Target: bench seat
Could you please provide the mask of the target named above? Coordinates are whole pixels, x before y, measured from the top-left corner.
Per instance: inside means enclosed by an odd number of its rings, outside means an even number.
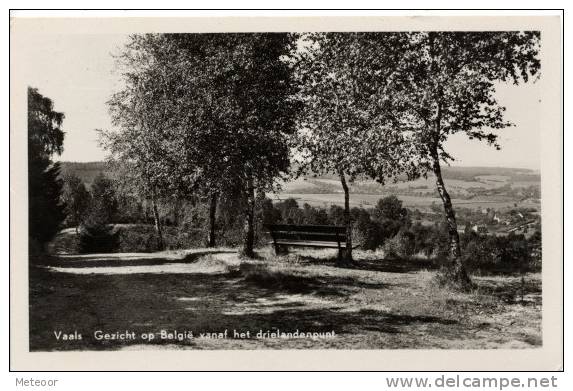
[[[344,241],[339,244],[335,242],[326,242],[312,241],[314,242],[306,241],[284,241],[278,240],[275,242],[269,242],[269,244],[272,244],[288,246],[309,247],[313,247],[336,248],[345,248],[346,245]]]
[[[343,226],[317,225],[306,225],[278,224],[278,225],[268,225],[269,232],[273,240],[270,244],[273,244],[277,253],[279,253],[281,247],[296,246],[301,247],[336,248],[340,250],[346,249],[346,228]]]

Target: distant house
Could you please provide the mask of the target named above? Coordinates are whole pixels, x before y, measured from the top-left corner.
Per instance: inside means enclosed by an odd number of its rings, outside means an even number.
[[[474,224],[476,225],[472,226],[472,231],[476,232],[477,233],[483,234],[488,233],[488,230],[486,226],[481,224]]]

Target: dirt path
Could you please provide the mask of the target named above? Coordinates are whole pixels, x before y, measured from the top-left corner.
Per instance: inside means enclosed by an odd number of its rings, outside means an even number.
[[[120,254],[77,256],[62,256],[47,264],[31,268],[30,311],[31,350],[120,349],[383,349],[421,348],[436,349],[531,348],[541,346],[541,277],[529,274],[523,287],[518,277],[475,277],[478,289],[471,293],[455,293],[432,286],[434,272],[415,262],[383,260],[370,253],[357,252],[359,267],[350,269],[336,267],[330,252],[306,251],[277,258],[267,254],[258,260],[242,261],[234,250],[221,248],[147,254]],[[97,340],[93,335],[96,330],[108,332],[130,330],[137,334],[152,333],[157,337],[153,342],[134,340],[127,341]],[[257,333],[333,333],[334,338],[256,338]],[[83,340],[62,342],[54,338],[54,331],[77,332],[83,334]],[[161,339],[161,333],[191,331],[195,337],[179,340]],[[249,338],[230,337],[234,331],[250,334]],[[212,338],[226,332],[228,337]]]
[[[123,253],[76,255],[59,255],[52,263],[45,266],[51,271],[78,274],[104,274],[109,275],[114,274],[163,273],[181,274],[198,273],[210,274],[220,272],[225,272],[227,264],[231,265],[235,262],[239,262],[235,250],[224,248],[215,248],[211,249],[200,249],[158,252],[154,253]]]

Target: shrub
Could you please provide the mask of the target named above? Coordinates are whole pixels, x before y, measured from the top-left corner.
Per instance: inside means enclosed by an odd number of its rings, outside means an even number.
[[[104,224],[86,224],[80,229],[79,238],[79,249],[81,253],[109,253],[117,251],[119,247],[119,231],[114,230],[113,226]]]
[[[178,227],[164,227],[164,234],[165,248],[169,250],[184,249],[203,247],[206,241],[206,231],[199,229],[184,230]]]
[[[402,201],[398,199],[395,195],[390,195],[383,198],[379,199],[376,206],[373,211],[373,217],[377,220],[390,220],[398,222],[405,224],[409,221],[408,213],[407,209],[402,207]]]
[[[379,223],[370,219],[358,221],[358,222],[354,224],[353,231],[353,243],[359,246],[363,249],[368,250],[376,250],[379,246],[383,244],[384,239],[381,233],[381,228]]]
[[[154,227],[150,225],[130,225],[119,228],[120,236],[119,252],[152,252],[157,250],[157,245],[158,239]]]
[[[106,223],[111,223],[113,222],[118,211],[118,204],[114,184],[112,180],[108,178],[101,172],[94,180],[91,186],[91,193],[92,195],[87,219],[88,225],[92,224],[88,221],[96,220]]]
[[[400,231],[397,235],[391,238],[386,240],[383,247],[385,255],[392,258],[404,258],[409,257],[415,254],[415,237],[413,233],[408,231]]]
[[[119,252],[153,252],[157,251],[158,236],[154,226],[150,224],[143,225],[134,225],[122,226],[120,229],[120,239]],[[165,249],[170,250],[186,249],[204,246],[205,234],[204,230],[194,229],[185,230],[181,228],[167,226],[163,228],[163,236]]]
[[[447,251],[447,237],[445,237],[445,244],[444,240],[440,238],[443,235],[440,235],[439,227],[425,226],[419,223],[416,223],[409,229],[414,238],[413,243],[414,248],[413,252],[424,254],[427,258],[436,255],[444,251],[439,247],[445,247],[445,251]]]
[[[462,235],[463,253],[464,260],[469,270],[482,273],[521,273],[537,269],[535,260],[532,256],[533,251],[530,243],[526,240],[524,235],[517,235],[511,234],[506,236],[481,235],[474,233]]]
[[[244,237],[244,233],[242,228],[231,228],[219,233],[218,240],[221,246],[239,247],[243,243]],[[255,237],[257,237],[257,232],[255,232]]]

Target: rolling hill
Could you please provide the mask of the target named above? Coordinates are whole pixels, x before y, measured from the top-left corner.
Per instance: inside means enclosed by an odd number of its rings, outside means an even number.
[[[536,207],[539,203],[541,177],[538,171],[520,168],[494,167],[443,167],[443,175],[455,205],[465,207],[487,207],[502,208],[517,204]],[[382,195],[394,194],[404,201],[404,206],[425,209],[430,208],[432,204],[440,202],[435,187],[435,179],[431,174],[427,177],[411,181],[404,181],[382,185],[372,180],[358,180],[351,184],[351,203],[355,206],[372,207]],[[337,177],[333,175],[308,176],[283,183],[281,191],[275,194],[269,194],[270,198],[278,200],[291,197],[314,206],[326,206],[343,203],[342,189]],[[110,177],[113,173],[105,162],[61,162],[62,174],[73,173],[82,179],[89,186],[96,176],[102,172]]]

